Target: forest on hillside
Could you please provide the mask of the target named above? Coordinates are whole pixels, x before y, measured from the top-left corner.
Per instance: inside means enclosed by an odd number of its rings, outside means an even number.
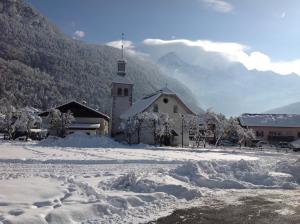
[[[91,45],[68,37],[52,24],[42,15],[22,0],[0,0],[0,102],[12,104],[17,107],[32,106],[37,108],[44,109],[63,103],[69,100],[87,101],[88,105],[110,114],[110,88],[111,82],[117,71],[116,63],[120,56],[120,50],[104,45]],[[156,64],[133,55],[126,55],[128,79],[134,83],[134,101],[160,88],[166,84],[180,95],[189,105],[198,110],[197,104],[188,88],[171,77],[164,74]]]

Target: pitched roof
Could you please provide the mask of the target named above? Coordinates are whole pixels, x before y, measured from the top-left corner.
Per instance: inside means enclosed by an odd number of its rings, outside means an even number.
[[[265,127],[300,127],[300,114],[244,114],[239,117],[240,122],[242,126],[246,126]]]
[[[126,84],[130,85],[134,84],[128,79],[127,78],[127,77],[119,75],[118,75],[114,76],[114,77],[112,81],[114,83]]]
[[[195,113],[190,109],[190,108],[186,106],[180,98],[171,90],[167,87],[164,87],[164,88],[153,93],[145,96],[145,97],[133,104],[131,108],[130,108],[124,113],[121,116],[122,119],[127,119],[125,118],[131,117],[139,113],[141,113],[143,112],[153,104],[160,96],[165,95],[171,95],[176,97],[182,104],[185,108],[193,114]]]
[[[101,118],[105,118],[103,119],[108,120],[110,119],[108,115],[105,114],[95,110],[91,108],[76,101],[72,101],[70,102],[57,107],[55,108],[64,113],[70,111],[72,112],[74,117],[84,117]],[[39,116],[48,116],[49,112],[49,110],[39,114]]]

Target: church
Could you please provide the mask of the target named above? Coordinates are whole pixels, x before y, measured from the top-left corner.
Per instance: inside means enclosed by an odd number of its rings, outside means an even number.
[[[182,127],[183,117],[186,115],[195,115],[195,113],[182,101],[178,95],[167,87],[165,87],[157,91],[146,96],[134,103],[132,101],[133,97],[133,83],[126,78],[126,62],[123,56],[123,45],[122,47],[122,59],[118,61],[118,71],[112,82],[111,88],[112,106],[111,135],[117,139],[124,139],[124,134],[121,128],[121,123],[129,118],[134,116],[140,113],[147,112],[161,113],[168,114],[170,118],[174,121],[174,125],[172,131],[171,130],[172,135],[166,145],[176,146],[180,145],[189,146],[189,131],[183,132]],[[140,143],[151,144],[156,144],[152,134],[148,133],[146,129],[142,129],[140,139]]]

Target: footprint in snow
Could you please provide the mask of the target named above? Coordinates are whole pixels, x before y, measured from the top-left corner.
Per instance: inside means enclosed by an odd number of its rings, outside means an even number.
[[[16,209],[11,210],[8,212],[9,214],[14,216],[18,216],[24,213],[24,210],[16,208]]]

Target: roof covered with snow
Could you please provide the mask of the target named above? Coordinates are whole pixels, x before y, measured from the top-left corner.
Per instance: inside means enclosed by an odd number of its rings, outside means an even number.
[[[67,128],[72,129],[96,129],[100,128],[100,124],[96,124],[84,123],[74,123],[72,124]]]
[[[183,105],[185,107],[193,114],[192,110],[184,104],[182,100],[171,90],[167,87],[164,87],[164,88],[153,93],[145,96],[145,97],[133,104],[131,108],[121,115],[121,118],[124,119],[131,117],[139,113],[141,113],[143,112],[153,104],[160,96],[165,95],[172,95],[176,97]]]
[[[57,107],[55,108],[64,113],[71,111],[74,117],[86,117],[99,118],[103,118],[107,120],[109,120],[109,116],[105,114],[95,110],[91,108],[76,101],[72,101],[70,102]],[[46,111],[41,113],[38,115],[43,117],[45,116],[48,116],[49,112],[50,111]]]
[[[300,127],[300,114],[244,114],[239,117],[240,122],[242,126],[246,126],[265,127]]]

